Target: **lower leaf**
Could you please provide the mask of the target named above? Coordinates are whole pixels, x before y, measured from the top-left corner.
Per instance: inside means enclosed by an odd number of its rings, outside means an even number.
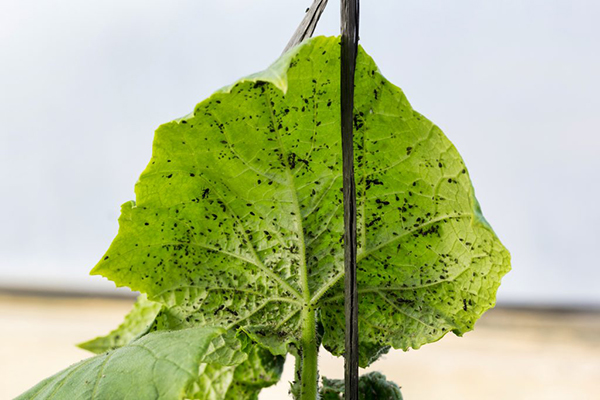
[[[81,348],[97,354],[116,349],[125,345],[142,334],[146,333],[163,306],[159,303],[148,300],[146,294],[141,294],[138,298],[132,309],[126,316],[122,324],[108,334],[76,345]]]
[[[248,356],[241,350],[242,344],[232,333],[220,328],[204,327],[173,331],[164,331],[151,333],[120,348],[82,361],[41,382],[15,400],[34,399],[38,400],[55,399],[81,400],[94,399],[147,399],[178,400],[182,399],[215,400],[223,399],[233,378],[235,366],[245,361]]]
[[[379,372],[372,372],[359,377],[359,400],[402,400],[403,398],[400,389],[395,383],[388,381],[384,375]],[[344,391],[344,380],[328,379],[323,376],[323,385],[321,389],[321,400],[339,400],[343,399]]]
[[[246,343],[243,348],[248,355],[248,359],[236,367],[233,381],[224,400],[257,400],[259,394],[262,389],[276,384],[280,380],[285,360],[285,357],[278,355],[274,355],[268,350],[251,341],[249,338],[244,338]]]

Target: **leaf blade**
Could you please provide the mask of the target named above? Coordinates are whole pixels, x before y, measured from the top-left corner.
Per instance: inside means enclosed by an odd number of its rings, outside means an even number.
[[[378,372],[370,372],[359,377],[359,400],[403,400],[400,388],[393,382],[387,381],[385,376]],[[342,399],[345,391],[343,380],[322,378],[323,384],[321,391],[321,400],[338,400]]]
[[[126,399],[145,398],[180,399],[186,398],[214,400],[222,399],[232,380],[235,366],[243,362],[247,356],[241,350],[241,345],[235,337],[219,328],[203,327],[170,332],[159,332],[151,333],[120,348],[88,359],[76,364],[41,382],[17,398],[18,400],[43,399],[75,399],[113,398]],[[206,369],[220,372],[213,375],[213,380],[206,380]]]
[[[80,343],[76,346],[97,354],[116,349],[125,345],[135,338],[142,334],[147,332],[150,327],[163,307],[162,304],[150,301],[145,294],[141,294],[136,301],[131,311],[125,317],[124,321],[115,329],[104,336],[100,336],[85,342]]]
[[[304,43],[275,63],[273,68],[221,90],[197,106],[193,114],[158,128],[151,161],[136,186],[137,202],[123,205],[119,234],[93,273],[143,292],[167,306],[158,323],[168,329],[205,324],[241,329],[276,354],[286,354],[289,342],[299,341],[302,307],[318,308],[325,328],[324,345],[335,354],[342,353],[340,283],[343,276],[341,170],[339,123],[339,39],[318,37]],[[372,59],[361,48],[357,63],[355,138],[359,237],[358,271],[360,302],[362,366],[389,346],[406,349],[439,340],[446,332],[466,333],[485,310],[493,306],[500,279],[510,269],[508,253],[482,216],[464,163],[456,149],[437,126],[412,109],[404,93],[382,76]]]
[[[369,56],[360,52],[357,70],[356,151],[359,227],[360,234],[358,257],[359,302],[361,346],[365,351],[360,366],[367,366],[380,349],[390,346],[406,350],[436,341],[451,330],[460,335],[472,329],[474,323],[484,312],[495,304],[495,296],[501,277],[510,270],[510,256],[482,215],[463,160],[456,149],[439,128],[413,109],[402,90],[387,81]],[[337,285],[329,293],[322,310],[325,329],[324,346],[337,355],[343,354],[343,321],[338,317],[343,307],[341,286]]]

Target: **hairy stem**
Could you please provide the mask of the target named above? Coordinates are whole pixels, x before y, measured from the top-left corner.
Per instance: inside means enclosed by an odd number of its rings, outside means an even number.
[[[300,400],[316,400],[318,392],[318,347],[316,337],[316,324],[315,311],[312,306],[304,306],[302,313],[302,318],[303,322],[301,344],[301,355],[302,359],[300,387]]]

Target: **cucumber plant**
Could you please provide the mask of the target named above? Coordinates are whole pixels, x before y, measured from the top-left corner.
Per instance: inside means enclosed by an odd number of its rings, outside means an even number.
[[[317,363],[320,346],[338,357],[344,351],[343,224],[340,116],[340,46],[338,37],[315,37],[290,50],[266,70],[219,90],[195,107],[191,114],[160,126],[155,135],[152,158],[135,186],[136,200],[123,204],[118,235],[91,273],[143,293],[123,324],[110,334],[79,345],[98,354],[32,387],[20,399],[256,399],[261,389],[279,381],[286,353],[296,356],[296,372],[291,394],[301,400],[340,398],[344,383],[324,378],[321,389]],[[501,277],[510,270],[510,256],[483,217],[462,158],[439,128],[412,108],[402,91],[384,78],[372,59],[360,48],[356,64],[354,138],[357,193],[359,324],[360,366],[366,367],[391,348],[406,350],[439,340],[450,331],[460,335],[472,329],[476,320],[493,305]],[[380,374],[361,376],[360,387],[362,398],[401,398],[399,389]]]

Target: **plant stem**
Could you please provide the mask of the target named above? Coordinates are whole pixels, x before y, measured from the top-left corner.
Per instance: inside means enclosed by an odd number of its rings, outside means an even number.
[[[301,348],[302,365],[301,378],[301,391],[300,400],[316,400],[318,391],[318,348],[316,338],[316,324],[315,311],[312,306],[306,305],[302,311],[302,317],[303,325],[302,329]]]

